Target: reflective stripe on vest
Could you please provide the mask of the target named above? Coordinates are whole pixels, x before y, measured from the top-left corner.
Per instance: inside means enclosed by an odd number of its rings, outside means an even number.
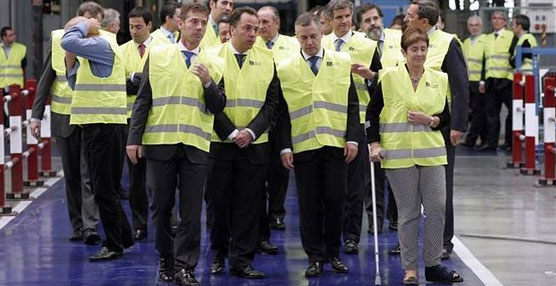
[[[152,103],[147,120],[145,131],[142,138],[142,144],[149,145],[183,144],[195,147],[205,152],[209,152],[213,126],[214,116],[207,109],[204,100],[204,90],[200,79],[186,67],[182,54],[179,50],[177,43],[173,45],[157,45],[151,47],[149,57],[149,78],[152,89]],[[206,49],[202,48],[194,63],[205,64],[214,82],[220,82],[223,64],[221,59],[212,55],[207,55]]]
[[[4,49],[0,49],[0,87],[5,87],[14,84],[16,84],[23,87],[24,81],[23,69],[21,65],[22,60],[26,57],[26,47],[20,43],[14,42],[12,45],[8,56],[6,56]]]
[[[483,67],[483,59],[485,52],[484,52],[486,40],[486,35],[482,34],[477,36],[477,37],[473,42],[470,37],[464,41],[463,48],[463,52],[466,59],[469,76],[469,81],[476,82],[481,80],[481,74]]]
[[[407,117],[408,111],[420,111],[429,115],[441,113],[444,108],[449,90],[447,74],[428,68],[427,66],[415,92],[412,87],[411,80],[404,65],[393,68],[384,69],[379,72],[379,81],[382,85],[384,105],[380,115],[380,123],[381,145],[386,151],[382,166],[387,169],[406,168],[417,165],[424,166],[435,166],[447,164],[446,152],[443,138],[440,132],[424,125],[413,125],[408,122]]]
[[[59,114],[70,115],[71,113],[71,105],[73,93],[73,90],[69,87],[66,76],[65,55],[65,51],[61,46],[61,40],[64,33],[64,29],[59,29],[51,32],[51,66],[56,74],[56,79],[52,85],[51,90],[51,105],[52,111]]]
[[[314,75],[301,55],[299,54],[282,62],[278,65],[277,70],[284,97],[287,103],[292,127],[291,133],[293,148],[293,154],[321,148],[327,146],[342,148],[345,146],[345,136],[347,124],[348,100],[351,64],[349,55],[345,53],[340,53],[325,49],[324,57],[318,75]]]
[[[77,74],[76,84],[74,90],[71,106],[70,124],[94,124],[98,123],[111,124],[126,124],[126,99],[125,72],[120,50],[113,37],[101,33],[101,37],[107,41],[110,45],[111,49],[114,53],[114,61],[111,74],[105,78],[101,78],[92,74],[91,68],[88,60],[84,58],[78,57],[80,64]]]
[[[486,56],[486,64],[485,68],[486,74],[486,78],[499,78],[513,80],[513,69],[510,64],[509,60],[511,56],[509,52],[514,35],[512,31],[504,30],[495,38],[494,33],[488,34],[487,36],[485,52]]]
[[[224,112],[226,115],[236,127],[243,126],[248,126],[251,121],[256,117],[264,104],[269,86],[274,76],[274,61],[272,51],[255,45],[248,51],[241,69],[240,69],[232,50],[231,43],[227,43],[217,47],[214,50],[218,57],[222,58],[225,65],[223,78],[225,83],[225,91],[227,102]],[[265,131],[263,134],[255,134],[259,137],[252,144],[266,143],[268,140],[268,135]],[[213,131],[212,142],[228,142],[230,141],[222,141]]]
[[[365,34],[358,32],[351,32],[353,33],[349,40],[343,45],[341,51],[350,54],[352,64],[360,64],[366,67],[370,67],[372,60],[374,54],[377,46],[377,42],[365,37]],[[365,120],[366,108],[370,100],[370,95],[364,78],[357,74],[353,73],[352,76],[358,97],[360,114],[360,123],[364,124]],[[323,47],[330,50],[334,50],[333,34],[329,34],[322,39]]]

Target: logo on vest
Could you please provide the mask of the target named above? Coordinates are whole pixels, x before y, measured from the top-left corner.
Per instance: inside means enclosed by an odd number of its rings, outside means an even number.
[[[258,62],[251,60],[249,60],[249,65],[254,66],[261,66],[262,64],[262,62]]]
[[[286,50],[286,48],[282,46],[279,46],[278,49],[281,50]]]
[[[328,67],[339,66],[339,64],[334,62],[328,61],[326,63],[327,68]]]
[[[356,50],[355,47],[349,47],[349,51],[355,51]]]

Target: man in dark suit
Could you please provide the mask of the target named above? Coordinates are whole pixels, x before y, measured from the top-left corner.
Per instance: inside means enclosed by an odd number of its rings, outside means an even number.
[[[281,101],[280,114],[278,123],[281,141],[281,158],[283,166],[295,171],[299,205],[302,245],[309,258],[309,266],[304,273],[306,277],[320,276],[323,271],[323,263],[330,262],[333,270],[339,273],[345,273],[349,270],[338,256],[341,244],[343,203],[347,188],[347,176],[348,165],[358,154],[359,122],[359,102],[352,76],[350,59],[347,54],[323,49],[321,45],[322,33],[320,22],[309,13],[304,13],[295,22],[296,35],[301,47],[301,53],[279,64],[278,71],[284,100]]]
[[[228,100],[224,112],[216,115],[210,155],[213,163],[207,184],[207,191],[213,204],[214,218],[211,233],[211,244],[214,254],[211,272],[215,274],[223,271],[226,256],[230,251],[230,274],[246,278],[264,278],[264,273],[254,270],[251,265],[257,246],[259,218],[262,211],[261,202],[264,190],[264,183],[268,160],[268,129],[275,112],[279,90],[279,84],[276,75],[272,52],[264,47],[254,46],[259,23],[255,9],[242,7],[234,10],[231,19],[232,38],[225,44],[219,47],[216,52],[225,62],[222,86],[225,90]]]
[[[126,150],[129,158],[135,164],[142,155],[142,148],[147,161],[147,186],[153,196],[151,205],[156,234],[155,246],[160,258],[159,280],[167,282],[175,279],[178,285],[199,285],[193,274],[199,258],[201,229],[200,222],[204,187],[209,159],[208,153],[214,115],[222,111],[226,102],[226,98],[217,85],[221,73],[216,60],[211,60],[198,46],[205,32],[208,19],[208,8],[199,4],[187,4],[182,6],[180,17],[183,21],[181,29],[181,41],[177,44],[151,47],[133,110]],[[175,203],[175,194],[176,186],[179,191],[179,210],[181,218],[175,238],[172,237],[171,224],[171,213]]]
[[[452,240],[454,233],[453,196],[453,183],[455,160],[455,147],[466,130],[468,118],[469,94],[469,85],[467,67],[461,47],[460,42],[454,35],[446,33],[435,28],[439,13],[438,7],[434,1],[428,0],[413,0],[409,6],[404,20],[408,27],[414,27],[428,33],[430,41],[430,47],[428,51],[425,66],[447,73],[451,92],[451,124],[441,130],[444,138],[447,151],[448,163],[446,167],[446,213],[444,233],[444,250],[442,254],[442,259],[448,259],[453,249],[453,245]]]
[[[90,183],[89,171],[85,159],[81,135],[82,127],[69,124],[70,118],[69,105],[71,101],[72,90],[68,87],[65,75],[64,52],[59,43],[64,30],[57,30],[52,32],[51,49],[47,56],[34,100],[32,111],[30,128],[32,133],[35,137],[40,138],[41,123],[48,97],[51,96],[51,130],[62,159],[62,165],[66,187],[66,196],[70,220],[73,228],[73,234],[69,240],[82,240],[87,244],[96,244],[100,239],[96,229],[99,219],[98,207],[95,202]],[[77,16],[83,16],[87,18],[95,18],[100,22],[103,17],[103,7],[93,2],[85,2],[77,9]]]

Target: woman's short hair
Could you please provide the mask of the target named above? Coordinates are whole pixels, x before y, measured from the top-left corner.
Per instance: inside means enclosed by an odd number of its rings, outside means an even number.
[[[401,43],[401,48],[405,51],[407,51],[407,48],[412,45],[420,41],[422,41],[426,42],[427,48],[429,44],[429,39],[426,33],[417,28],[412,27],[408,27],[402,34]]]

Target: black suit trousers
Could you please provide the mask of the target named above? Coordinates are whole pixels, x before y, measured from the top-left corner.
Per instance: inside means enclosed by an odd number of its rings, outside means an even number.
[[[146,230],[148,223],[148,198],[146,184],[146,158],[139,158],[137,164],[133,164],[129,159],[129,157],[125,156],[129,169],[129,179],[130,183],[129,192],[129,200],[132,216],[132,223],[133,229],[137,229]],[[125,137],[127,141],[128,127],[125,130]]]
[[[125,124],[85,124],[83,127],[83,141],[85,145],[85,152],[89,167],[92,189],[95,197],[95,201],[99,208],[99,213],[106,237],[106,241],[102,244],[112,251],[123,251],[123,242],[127,243],[132,241],[131,229],[128,221],[120,202],[120,183],[123,166],[123,158],[124,154],[123,149]]]
[[[453,193],[455,158],[455,146],[451,144],[450,137],[450,127],[448,126],[441,130],[446,148],[447,154],[447,159],[448,163],[445,167],[446,181],[446,208],[445,213],[444,242],[444,248],[450,252],[452,251],[454,246],[451,240],[454,235],[454,222],[453,199]]]
[[[230,143],[224,143],[223,149],[229,151],[225,158],[218,156],[212,156],[213,161],[206,188],[213,208],[213,224],[211,230],[211,246],[216,256],[222,258],[226,257],[229,250],[230,267],[234,269],[240,269],[251,264],[254,258],[259,234],[259,222],[262,210],[261,202],[264,190],[265,177],[268,164],[265,160],[257,162],[250,159],[248,148],[268,148],[266,143],[241,149]]]
[[[511,135],[512,137],[512,81],[505,79],[491,79],[493,78],[487,80],[486,86],[487,86],[486,102],[487,108],[487,142],[488,146],[495,147],[497,146],[500,132],[500,112],[503,103],[508,110],[508,114],[506,118],[505,129],[505,143],[512,144]]]
[[[347,165],[344,160],[343,148],[325,147],[319,149],[295,154],[294,159],[296,182],[298,195],[301,241],[304,249],[308,256],[309,262],[323,262],[333,257],[338,257],[341,244],[342,224],[342,218],[344,199],[347,187]]]
[[[201,215],[203,195],[207,168],[207,163],[194,163],[188,158],[185,147],[181,146],[176,149],[174,156],[167,160],[147,159],[147,181],[148,187],[152,194],[152,203],[151,208],[153,221],[155,228],[155,248],[160,256],[164,258],[174,258],[176,270],[184,269],[193,270],[198,263],[200,252],[201,226]],[[172,210],[176,204],[175,199],[176,186],[179,193],[179,211],[181,219],[174,239],[172,233]]]
[[[470,82],[470,97],[472,105],[472,119],[470,128],[465,140],[468,144],[475,144],[478,138],[482,139],[481,140],[481,144],[486,143],[487,125],[487,94],[483,94],[478,91],[479,82]]]

